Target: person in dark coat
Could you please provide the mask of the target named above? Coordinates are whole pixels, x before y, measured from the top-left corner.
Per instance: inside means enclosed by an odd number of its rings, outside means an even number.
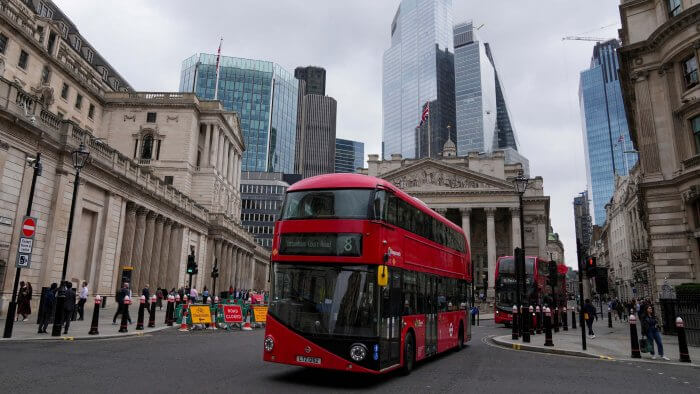
[[[76,301],[76,293],[72,286],[71,282],[66,281],[64,295],[65,293],[65,299],[63,307],[64,311],[63,319],[65,324],[64,329],[64,334],[67,334],[73,315],[75,309]]]
[[[116,325],[116,320],[119,315],[123,314],[126,309],[124,305],[124,301],[125,297],[129,295],[128,283],[123,283],[120,291],[118,292],[116,301],[118,302],[118,306],[113,319],[113,325]],[[130,316],[127,316],[130,324],[131,322]]]
[[[592,328],[593,320],[596,315],[596,309],[592,304],[590,299],[586,299],[583,307],[581,312],[584,314],[584,319],[588,328],[588,334],[590,339],[594,339],[595,335]]]
[[[658,352],[661,359],[669,361],[668,357],[664,356],[664,352],[660,330],[657,318],[654,312],[654,307],[650,304],[645,304],[645,308],[641,318],[642,335],[648,339],[646,340],[651,342],[650,349],[650,353],[653,359],[657,358],[654,351],[654,342],[656,343]]]
[[[44,294],[43,299],[43,304],[44,306],[40,318],[40,322],[38,332],[39,334],[43,333],[47,333],[46,329],[53,321],[54,312],[56,301],[56,292],[58,287],[56,283],[52,283],[50,289]]]
[[[20,281],[20,288],[18,293],[17,304],[17,316],[16,321],[19,321],[19,315],[23,316],[22,317],[22,321],[27,321],[28,317],[31,313],[31,308],[30,304],[31,298],[30,288],[24,281]]]

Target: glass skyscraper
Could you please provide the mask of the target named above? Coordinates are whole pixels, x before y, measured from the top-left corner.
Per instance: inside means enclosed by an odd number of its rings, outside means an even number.
[[[341,139],[336,138],[335,161],[335,173],[352,173],[356,172],[356,169],[364,167],[364,143],[356,141]]]
[[[391,47],[385,51],[383,58],[383,89],[382,93],[383,117],[383,132],[382,153],[383,159],[389,159],[391,154],[400,153],[406,158],[426,157],[430,151],[430,156],[436,157],[447,139],[448,127],[450,125],[453,141],[455,128],[454,85],[453,49],[452,20],[452,0],[402,0],[391,24]],[[422,108],[427,102],[431,103],[430,130],[426,132],[425,127],[418,127],[421,119]],[[429,140],[430,144],[420,143]]]
[[[603,226],[606,217],[605,206],[611,199],[615,186],[615,175],[627,175],[637,160],[637,155],[623,152],[633,150],[629,134],[628,126],[618,78],[619,61],[617,51],[620,45],[618,39],[599,43],[594,48],[590,68],[580,73],[579,97],[583,127],[583,136],[588,182],[592,196],[594,224]]]
[[[243,156],[242,171],[276,172],[293,173],[296,131],[298,82],[293,75],[275,63],[264,61],[221,56],[218,89],[218,97],[225,109],[239,113],[246,149]],[[183,61],[179,88],[180,92],[194,92],[202,99],[214,99],[214,91],[216,83],[216,54],[197,54]]]
[[[489,44],[479,40],[472,21],[455,25],[454,30],[455,93],[456,101],[456,142],[458,156],[465,156],[471,151],[488,152],[495,150],[505,150],[508,162],[521,162],[527,168],[527,160],[518,153],[518,142],[506,103],[504,89],[500,80]]]

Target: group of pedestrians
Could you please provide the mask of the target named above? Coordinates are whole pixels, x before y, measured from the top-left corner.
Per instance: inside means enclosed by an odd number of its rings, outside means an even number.
[[[83,282],[78,296],[70,281],[63,281],[60,287],[56,283],[52,283],[49,289],[43,294],[42,307],[40,311],[38,334],[47,333],[48,324],[54,324],[54,318],[59,312],[62,319],[63,334],[67,334],[72,320],[84,320],[84,306],[87,300],[88,293],[87,282]],[[64,300],[62,310],[56,311],[57,304],[56,299],[63,296]]]

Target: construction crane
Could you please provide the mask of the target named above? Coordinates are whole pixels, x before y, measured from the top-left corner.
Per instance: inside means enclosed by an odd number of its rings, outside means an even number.
[[[562,41],[569,40],[590,41],[599,42],[603,42],[608,41],[613,39],[609,38],[602,38],[594,37],[574,36],[568,36],[562,38]]]

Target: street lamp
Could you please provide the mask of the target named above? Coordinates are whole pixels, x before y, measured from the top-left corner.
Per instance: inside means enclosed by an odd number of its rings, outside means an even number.
[[[516,283],[517,287],[516,296],[517,302],[519,306],[522,306],[522,295],[525,294],[525,249],[523,204],[523,196],[525,191],[526,191],[529,180],[528,178],[524,176],[523,170],[519,170],[517,178],[512,179],[519,198],[520,243],[520,252],[517,247],[515,251],[516,276],[517,274]]]
[[[60,336],[61,328],[63,324],[63,308],[66,296],[65,291],[66,289],[64,284],[65,280],[71,241],[74,213],[80,179],[80,172],[88,162],[90,153],[82,141],[78,148],[71,153],[72,163],[75,170],[75,175],[69,220],[65,248],[62,271],[61,278],[61,289],[56,300],[56,304],[54,322],[52,329],[52,336]]]

